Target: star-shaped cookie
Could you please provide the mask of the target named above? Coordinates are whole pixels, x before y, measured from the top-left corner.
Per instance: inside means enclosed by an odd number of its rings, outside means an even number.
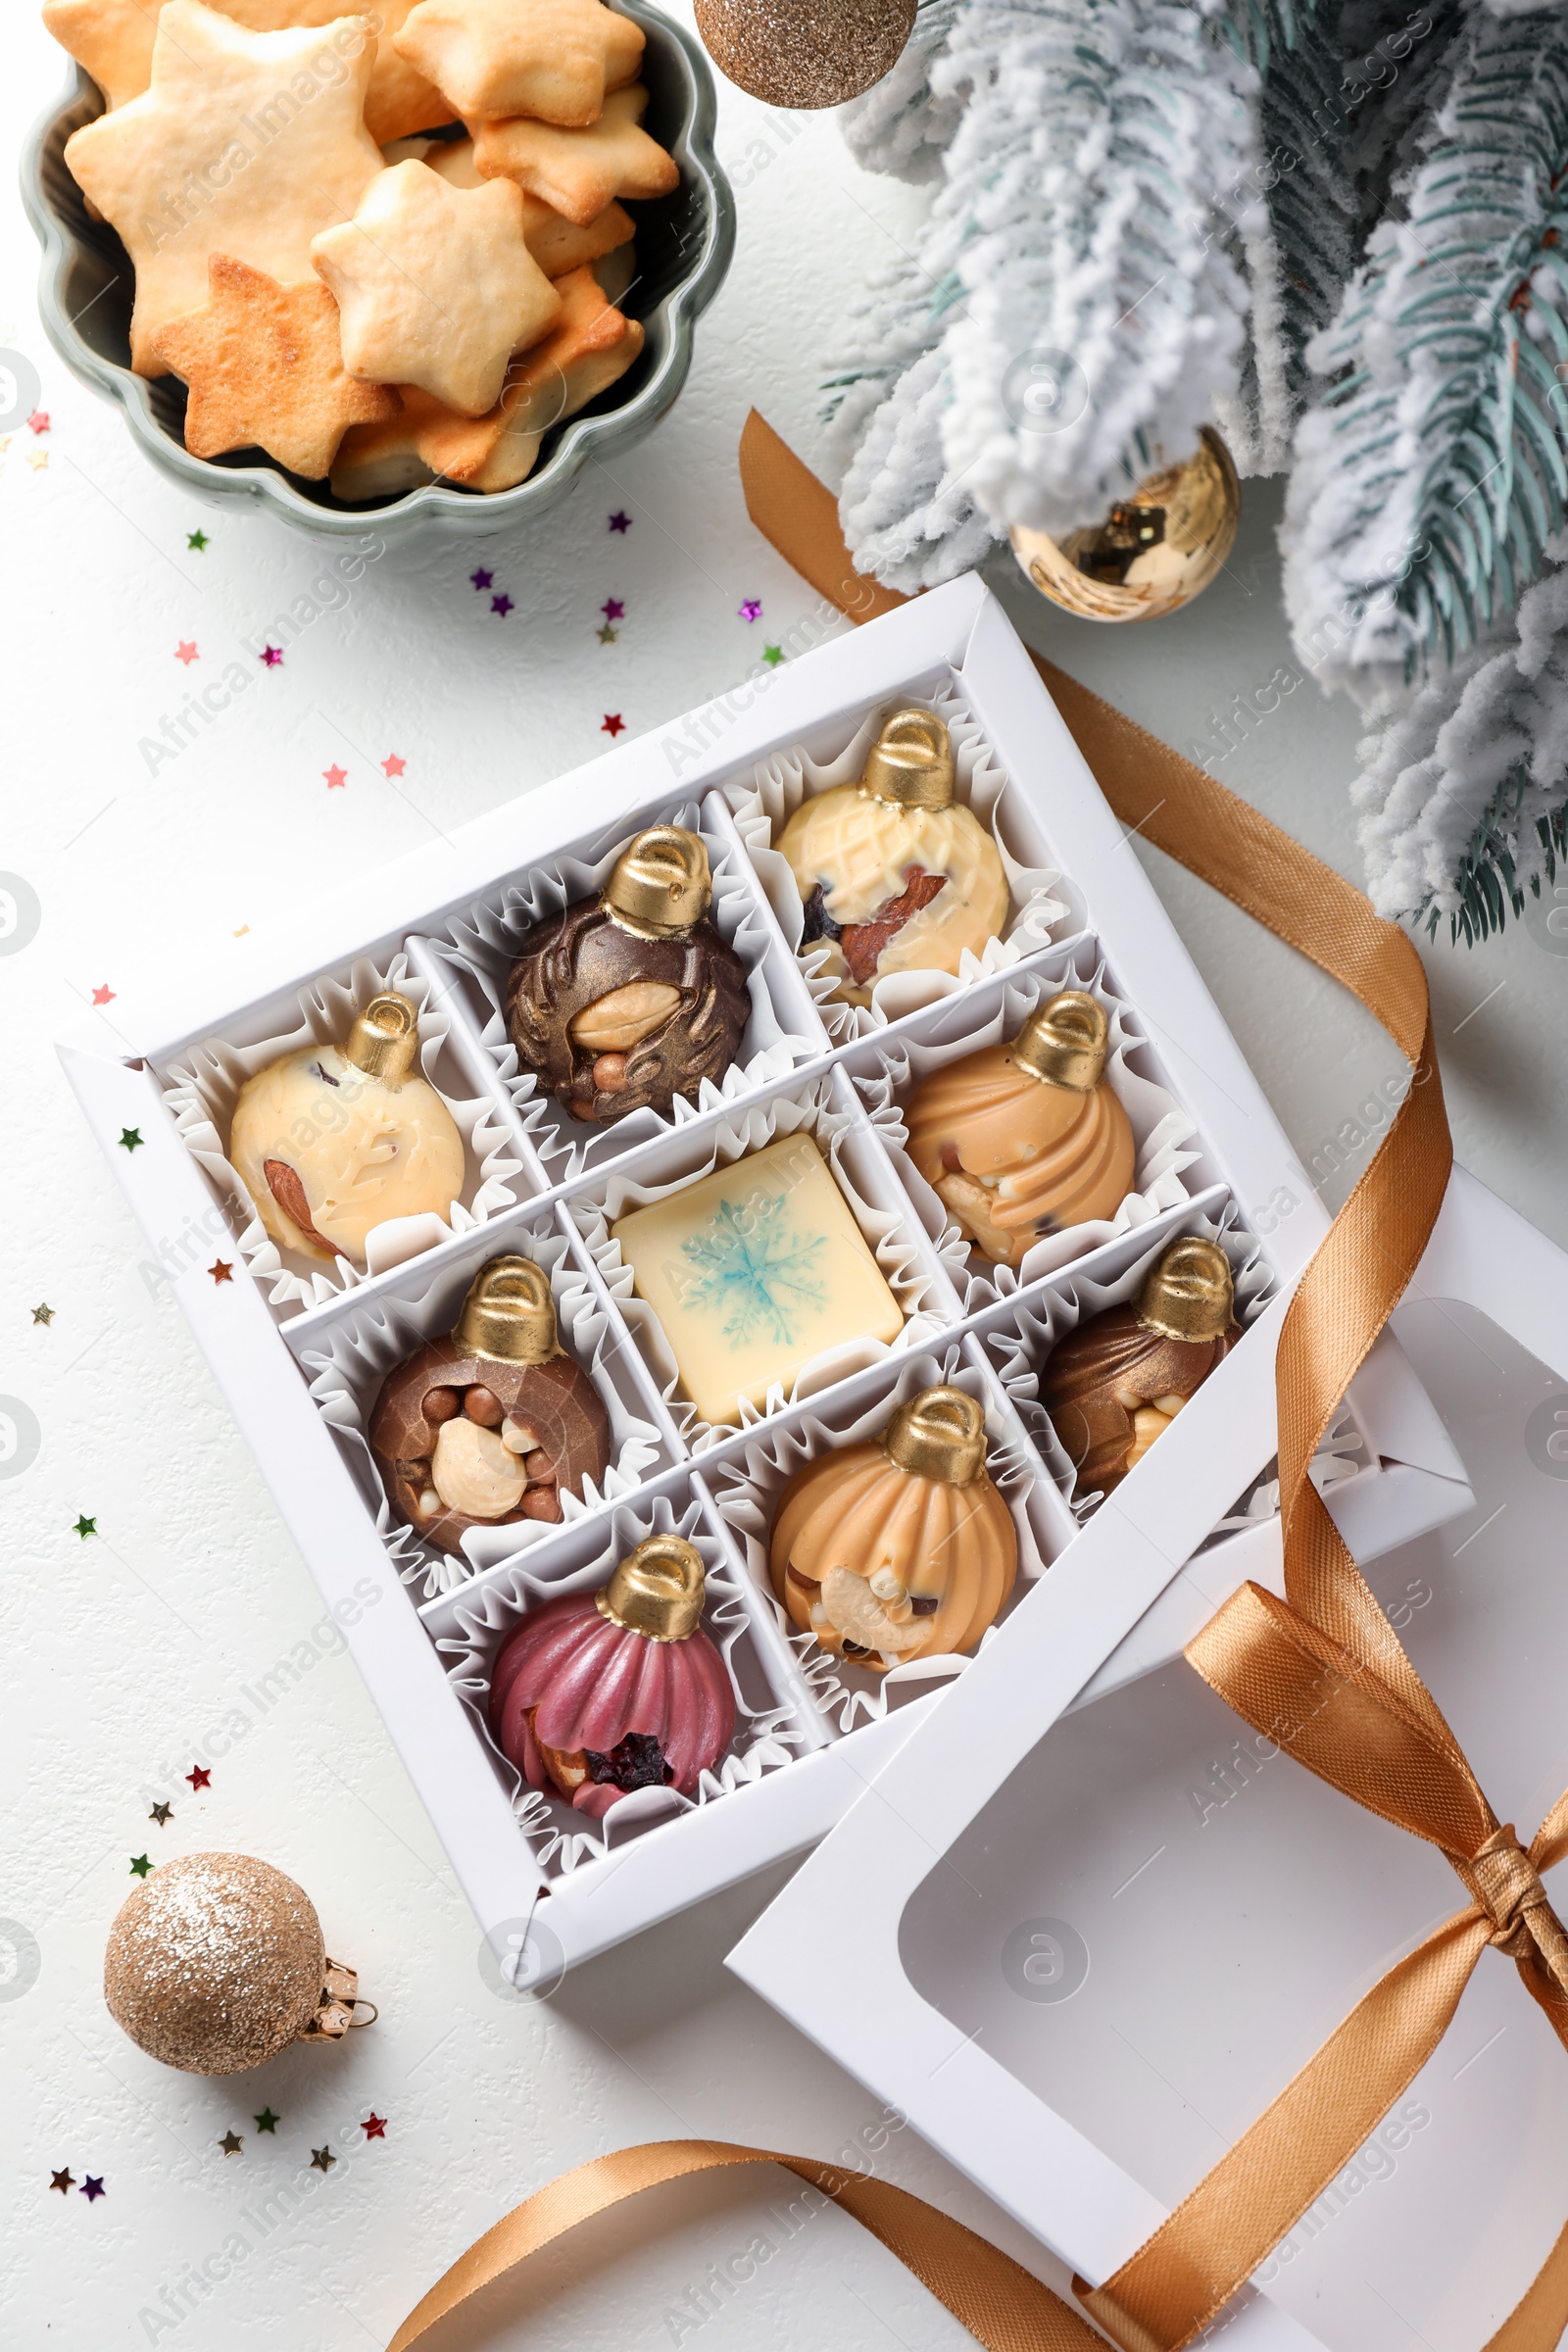
[[[215,253],[210,262],[210,300],[201,310],[164,324],[155,336],[155,356],[190,387],[184,431],[187,448],[203,459],[242,447],[262,447],[289,471],[314,480],[327,475],[345,430],[351,425],[384,420],[398,414],[398,396],[384,385],[360,383],[342,365],[337,305],[319,281],[285,286],[235,258]]]
[[[453,187],[419,161],[410,160],[382,172],[368,190],[353,222],[325,230],[312,241],[312,260],[339,304],[344,363],[355,375],[380,383],[411,383],[466,416],[481,417],[500,398],[511,354],[539,340],[561,311],[560,297],[524,243],[523,195],[512,182],[495,181],[473,191]]]
[[[363,125],[363,102],[373,59],[373,42],[366,20],[344,16],[327,27],[253,33],[193,0],[164,0],[147,92],[76,131],[67,143],[66,162],[87,195],[119,231],[136,270],[131,328],[132,367],[146,376],[165,371],[152,347],[160,327],[205,302],[209,255],[227,253],[283,283],[311,281],[310,239],[332,222],[351,219],[368,183],[383,168],[380,152]]]
[[[545,434],[556,424],[575,414],[623,374],[644,347],[643,327],[608,303],[590,269],[585,267],[557,281],[564,305],[552,333],[513,363],[502,398],[484,418],[466,419],[416,389],[404,393],[405,414],[385,425],[357,427],[346,436],[331,477],[334,494],[350,503],[399,493],[438,477],[486,493],[513,487],[530,472]]]
[[[111,111],[148,89],[157,23],[165,0],[48,0],[42,12],[46,28],[97,82]],[[378,144],[442,124],[452,118],[451,104],[394,49],[393,38],[416,0],[378,0],[375,57],[366,101],[366,124]],[[327,25],[345,13],[342,0],[213,0],[218,12],[253,31]]]
[[[598,120],[608,92],[636,78],[646,38],[635,23],[595,0],[418,0],[393,40],[400,55],[445,93],[454,112],[467,119],[525,115],[560,125],[584,126]]]
[[[584,228],[567,220],[540,198],[524,191],[523,236],[528,249],[548,276],[554,278],[599,259],[634,239],[635,222],[621,205],[612,202]],[[421,160],[453,187],[475,188],[492,184],[480,176],[474,162],[472,140],[466,138],[456,141],[431,141]]]
[[[612,200],[650,198],[670,193],[679,183],[679,166],[639,125],[648,102],[648,91],[640,83],[610,94],[600,119],[588,128],[564,129],[542,122],[522,119],[469,122],[476,167],[482,178],[508,177],[582,227],[591,223]]]

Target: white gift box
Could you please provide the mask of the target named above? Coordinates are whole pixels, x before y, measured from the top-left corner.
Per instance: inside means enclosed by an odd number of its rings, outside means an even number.
[[[1342,1797],[1243,1722],[1171,1649],[1201,1621],[1170,1578],[1203,1518],[1192,1474],[1222,1457],[1240,1483],[1272,1449],[1278,1303],[1258,1321],[1251,1376],[1232,1357],[1101,1513],[731,1954],[729,1964],[1093,2284],[1113,2273],[1244,2132],[1389,1965],[1467,1899],[1440,1853]],[[1568,1259],[1460,1169],[1395,1325],[1463,1459],[1475,1498],[1463,1516],[1380,1557],[1368,1577],[1496,1809],[1528,1839],[1568,1780],[1561,1701],[1568,1648]],[[1522,2295],[1568,2213],[1568,2115],[1561,2046],[1499,1954],[1485,1956],[1437,2053],[1359,2152],[1203,2335],[1245,2352],[1475,2351]],[[1260,1540],[1256,1580],[1283,1593],[1279,1548]]]
[[[347,1638],[496,1954],[526,1977],[578,1960],[820,1837],[969,1661],[948,1660],[854,1698],[785,1628],[761,1578],[760,1521],[784,1457],[798,1461],[893,1408],[916,1364],[974,1385],[1020,1533],[1021,1572],[1009,1611],[1098,1524],[1033,1399],[1042,1337],[1129,1291],[1157,1247],[1181,1231],[1219,1231],[1238,1270],[1242,1319],[1259,1329],[1327,1228],[1316,1197],[999,605],[974,579],[956,582],[375,872],[340,880],[329,903],[249,935],[205,968],[180,956],[120,1000],[135,1061],[66,1053],[67,1071],[149,1242],[151,1277],[173,1289],[328,1604],[368,1576],[393,1605],[345,1612]],[[502,1628],[545,1592],[605,1569],[617,1534],[663,1513],[695,1528],[716,1562],[709,1631],[733,1643],[750,1727],[693,1804],[612,1807],[606,1826],[540,1819],[483,1730],[484,1678]],[[508,944],[519,922],[590,881],[639,825],[682,816],[701,825],[720,882],[714,908],[747,962],[753,1011],[738,1067],[673,1115],[575,1131],[518,1071],[499,1016]],[[803,1125],[812,1132],[906,1317],[901,1338],[818,1358],[737,1430],[702,1425],[682,1396],[658,1319],[635,1298],[609,1226],[623,1209]],[[220,1083],[242,1055],[361,996],[397,959],[419,996],[427,1063],[473,1111],[469,1197],[450,1214],[372,1232],[367,1267],[279,1282],[227,1164]],[[444,1332],[474,1270],[505,1249],[532,1250],[551,1273],[564,1340],[611,1406],[613,1467],[560,1523],[486,1529],[439,1559],[391,1519],[367,1454],[364,1418],[395,1347]],[[912,698],[948,711],[960,744],[959,784],[1004,845],[1012,899],[1004,937],[955,975],[904,975],[851,1022],[826,1009],[763,838],[767,799],[823,788],[854,767],[880,714]],[[1138,1192],[1114,1218],[1038,1244],[1018,1275],[974,1264],[901,1151],[903,1089],[965,1041],[997,1035],[1045,992],[1080,982],[1098,988],[1115,1016],[1116,1069],[1139,1143]],[[1316,1473],[1357,1556],[1369,1557],[1469,1503],[1462,1468],[1394,1340],[1385,1341],[1364,1368]],[[1263,1448],[1240,1476],[1182,1454],[1188,1558],[1152,1632],[1167,1653],[1277,1544]],[[1234,1353],[1244,1387],[1263,1351],[1250,1333]],[[1011,1641],[1006,1611],[985,1647]]]

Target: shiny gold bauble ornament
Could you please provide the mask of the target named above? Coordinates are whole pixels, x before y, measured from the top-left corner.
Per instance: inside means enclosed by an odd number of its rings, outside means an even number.
[[[1182,608],[1202,592],[1222,567],[1234,542],[1242,506],[1239,482],[1230,455],[1216,431],[1201,427],[1199,449],[1186,462],[1156,469],[1142,480],[1127,500],[1115,503],[1102,522],[1083,527],[1058,542],[1041,531],[1016,526],[1009,536],[1017,563],[1038,589],[1064,610],[1086,618],[1113,623],[1161,616]]]
[[[862,93],[891,70],[905,47],[915,21],[915,0],[696,0],[696,26],[713,62],[732,82],[768,105],[794,109],[815,109],[841,104]]]
[[[268,1863],[237,1854],[199,1853],[164,1863],[137,1887],[113,1923],[105,1955],[105,1997],[115,2021],[143,2051],[167,2065],[210,2077],[258,2068],[295,2040],[338,2040],[356,2019],[356,1973],[327,1958],[318,1914],[302,1888]]]

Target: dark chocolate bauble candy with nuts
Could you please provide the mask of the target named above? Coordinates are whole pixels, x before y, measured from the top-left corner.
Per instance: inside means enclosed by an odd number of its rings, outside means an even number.
[[[528,931],[508,978],[507,1026],[521,1064],[576,1120],[607,1125],[644,1106],[669,1118],[677,1095],[695,1100],[704,1078],[716,1083],[735,1058],[751,1008],[745,965],[708,917],[712,880],[701,838],[684,828],[661,825],[635,837],[618,858],[602,897],[578,902]]]
[[[1108,1492],[1119,1484],[1243,1335],[1233,1316],[1233,1285],[1229,1262],[1218,1245],[1197,1237],[1182,1237],[1164,1250],[1133,1302],[1100,1313],[1081,1324],[1053,1349],[1041,1380],[1040,1396],[1060,1442],[1076,1466],[1079,1493]]]
[[[858,96],[892,71],[915,23],[915,0],[696,0],[697,28],[714,64],[733,83],[766,104],[795,110],[835,106]]]
[[[612,1454],[608,1409],[585,1370],[560,1348],[548,1276],[531,1260],[509,1254],[492,1260],[473,1281],[454,1332],[417,1349],[386,1377],[370,1419],[369,1444],[390,1502],[415,1531],[445,1551],[458,1553],[467,1529],[529,1520],[560,1521],[563,1491],[581,1498],[585,1479],[602,1484]]]

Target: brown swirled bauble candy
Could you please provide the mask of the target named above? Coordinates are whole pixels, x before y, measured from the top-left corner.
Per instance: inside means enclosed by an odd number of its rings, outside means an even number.
[[[115,2021],[140,2048],[164,2064],[210,2077],[258,2068],[295,2040],[337,2040],[354,2022],[359,1990],[356,1972],[326,1957],[318,1916],[302,1887],[267,1863],[238,1854],[198,1853],[162,1864],[129,1897],[113,1923],[105,1955],[105,1996]]]
[[[922,1392],[896,1409],[879,1438],[827,1452],[796,1474],[779,1497],[771,1539],[770,1569],[774,1592],[795,1625],[830,1652],[876,1671],[923,1657],[963,1652],[979,1640],[1007,1598],[1016,1573],[1016,1535],[1005,1502],[987,1474],[984,1410],[959,1388],[941,1387]]]
[[[1103,1006],[1086,991],[1062,991],[1029,1015],[1012,1042],[985,1048],[935,1072],[913,1091],[906,1114],[910,1159],[951,1211],[966,1238],[990,1259],[1015,1267],[1041,1235],[1114,1213],[1133,1184],[1137,1152],[1126,1112],[1103,1076],[1109,1027]]]
[[[1039,1395],[1061,1444],[1076,1466],[1079,1493],[1109,1492],[1124,1478],[1243,1335],[1234,1318],[1233,1281],[1228,1259],[1219,1245],[1194,1236],[1171,1242],[1146,1278],[1135,1301],[1091,1317],[1056,1345],[1045,1366]]]
[[[513,1253],[492,1259],[476,1276],[452,1334],[421,1347],[386,1376],[371,1416],[368,1441],[391,1504],[419,1534],[445,1551],[458,1553],[467,1529],[532,1520],[560,1521],[563,1490],[580,1498],[585,1479],[602,1482],[611,1460],[611,1429],[606,1407],[586,1371],[560,1348],[549,1276],[535,1262]]]
[[[620,855],[601,897],[577,902],[529,930],[509,974],[506,1004],[508,1030],[522,1065],[579,1121],[609,1124],[643,1106],[669,1117],[676,1095],[695,1100],[704,1078],[716,1083],[734,1060],[751,1009],[744,962],[709,918],[712,877],[701,837],[685,828],[663,824],[637,835]]]
[[[1194,601],[1217,576],[1234,542],[1241,513],[1241,494],[1233,463],[1218,433],[1202,426],[1198,450],[1184,462],[1159,467],[1138,483],[1128,499],[1113,504],[1103,519],[1056,541],[1044,532],[1016,525],[1010,535],[1014,557],[1035,587],[1056,604],[1079,616],[1110,623],[1163,616]]]
[[[796,110],[835,106],[858,96],[890,72],[905,47],[915,21],[916,0],[696,0],[696,26],[713,62],[733,83],[769,105]]]

